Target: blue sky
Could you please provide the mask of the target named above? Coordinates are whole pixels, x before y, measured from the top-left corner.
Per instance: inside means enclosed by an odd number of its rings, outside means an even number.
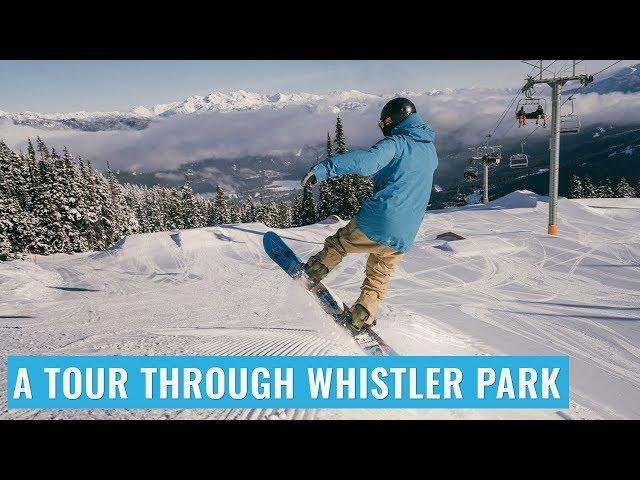
[[[519,86],[529,68],[518,60],[490,61],[355,61],[351,60],[329,61],[115,61],[0,61],[0,110],[13,112],[32,111],[44,113],[84,110],[93,111],[127,110],[138,105],[151,105],[183,99],[190,95],[241,89],[265,93],[296,91],[319,93],[335,90],[355,89],[372,93],[381,93],[405,90],[429,90],[435,88],[455,88],[472,86],[501,88]],[[605,60],[584,62],[591,73],[613,62]],[[637,63],[631,60],[622,62],[615,67]]]

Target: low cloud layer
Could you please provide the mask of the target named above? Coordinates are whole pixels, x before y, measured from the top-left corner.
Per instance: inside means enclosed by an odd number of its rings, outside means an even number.
[[[265,110],[180,116],[153,121],[149,128],[139,131],[84,132],[74,131],[49,131],[14,125],[7,122],[0,123],[0,137],[14,148],[24,148],[27,137],[41,136],[47,142],[59,148],[65,145],[72,151],[92,160],[98,166],[103,166],[108,160],[115,169],[149,171],[176,167],[182,164],[212,157],[231,158],[255,154],[295,153],[302,145],[323,145],[327,131],[333,132],[336,114],[330,111],[311,111],[302,107],[281,110]],[[437,146],[444,151],[466,151],[467,147],[481,142],[514,95],[506,92],[467,90],[450,95],[415,97],[418,112],[437,130]],[[611,123],[618,125],[640,122],[640,93],[629,94],[615,93],[604,95],[592,94],[575,97],[576,113],[580,114],[584,125]],[[382,103],[377,103],[358,111],[345,111],[341,113],[349,145],[369,146],[382,137],[376,125]],[[514,139],[524,135],[523,129],[509,128],[514,122],[515,105],[509,111],[495,138],[498,144],[507,130],[507,138]],[[548,135],[548,131],[540,130],[535,134]]]

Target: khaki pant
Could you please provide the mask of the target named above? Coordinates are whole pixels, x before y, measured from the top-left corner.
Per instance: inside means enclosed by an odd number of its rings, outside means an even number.
[[[341,228],[332,236],[325,238],[324,248],[310,259],[321,263],[327,267],[329,271],[339,264],[347,253],[369,253],[366,268],[366,277],[361,287],[361,294],[357,301],[367,309],[370,315],[367,321],[368,325],[372,323],[377,313],[379,304],[389,287],[391,273],[403,258],[403,254],[388,246],[382,245],[372,241],[357,227],[355,220],[351,220],[346,226]]]

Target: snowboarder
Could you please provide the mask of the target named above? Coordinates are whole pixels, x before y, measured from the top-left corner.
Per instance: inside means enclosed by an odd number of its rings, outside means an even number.
[[[357,150],[325,159],[311,168],[302,181],[302,185],[313,184],[333,177],[351,174],[366,176],[373,175],[374,183],[373,195],[365,201],[358,213],[348,224],[326,239],[322,250],[308,259],[304,270],[312,282],[319,282],[349,253],[369,253],[366,268],[366,277],[361,287],[361,293],[350,313],[351,328],[356,331],[373,324],[381,301],[388,289],[392,271],[400,262],[414,240],[429,202],[434,173],[439,163],[434,145],[435,131],[418,115],[414,104],[406,98],[394,98],[383,107],[378,125],[385,137],[367,150]]]

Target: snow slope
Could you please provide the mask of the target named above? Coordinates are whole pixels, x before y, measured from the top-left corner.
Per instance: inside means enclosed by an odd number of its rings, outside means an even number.
[[[640,232],[640,199],[560,200],[560,235],[556,238],[546,235],[547,199],[522,190],[490,203],[428,212],[417,241],[394,276],[391,289],[381,310],[377,330],[401,354],[427,355],[566,354],[571,356],[572,408],[566,411],[466,410],[453,411],[431,410],[170,410],[8,411],[6,407],[6,361],[0,361],[0,418],[514,418],[558,419],[569,418],[640,418]],[[309,296],[293,287],[287,276],[262,252],[261,235],[268,229],[260,224],[241,224],[190,230],[129,236],[107,251],[69,256],[64,254],[0,264],[0,353],[6,354],[92,354],[321,355],[358,354],[349,337],[327,319]],[[354,254],[328,276],[328,282],[349,304],[357,298],[366,257]],[[323,239],[345,223],[323,223],[279,232],[304,259],[321,248]],[[447,243],[434,237],[447,229],[461,234],[468,239]]]

